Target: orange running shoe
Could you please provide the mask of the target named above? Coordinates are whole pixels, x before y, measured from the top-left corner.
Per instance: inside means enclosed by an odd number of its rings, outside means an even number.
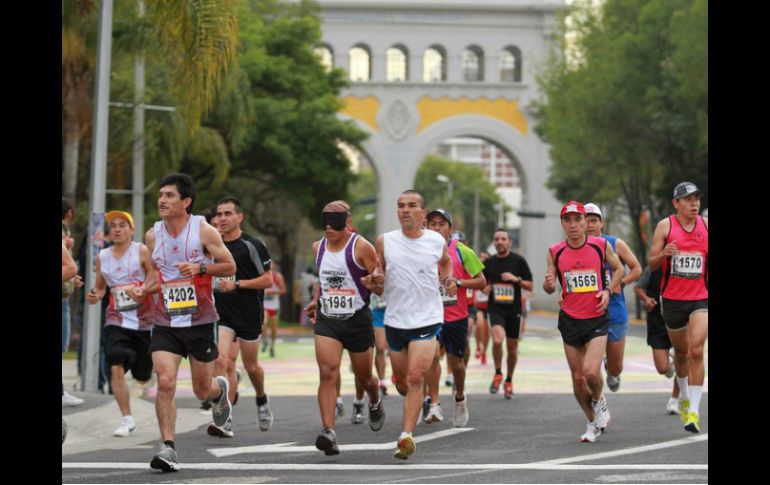
[[[491,384],[489,388],[490,393],[495,394],[498,392],[501,383],[503,379],[503,375],[501,374],[495,374],[495,375]]]
[[[504,397],[507,399],[512,399],[513,394],[512,383],[513,382],[505,382],[504,387]]]

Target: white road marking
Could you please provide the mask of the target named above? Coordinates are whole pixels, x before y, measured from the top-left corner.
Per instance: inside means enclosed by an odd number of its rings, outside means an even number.
[[[271,463],[180,463],[180,469],[184,470],[255,471],[274,470],[279,471],[377,471],[422,470],[529,470],[569,471],[618,470],[708,470],[708,464],[615,464],[597,465],[545,464],[538,463],[520,464],[454,464],[450,463],[432,464],[400,464],[386,465],[352,464],[293,464]],[[150,469],[149,464],[145,463],[111,462],[62,462],[62,469]]]
[[[644,446],[628,448],[614,451],[579,456],[538,462],[536,464],[550,465],[563,464],[581,461],[595,460],[633,454],[649,451],[654,451],[708,440],[708,432],[706,434]]]
[[[292,446],[297,442],[289,442],[287,443],[281,443],[243,447],[221,448],[208,449],[207,451],[218,458],[248,453],[263,453],[318,452],[316,446]],[[339,447],[341,451],[366,451],[393,450],[396,446],[396,441],[390,441],[385,443],[371,443],[340,445]],[[449,436],[473,430],[474,428],[452,428],[444,430],[414,437],[415,442],[419,443]]]

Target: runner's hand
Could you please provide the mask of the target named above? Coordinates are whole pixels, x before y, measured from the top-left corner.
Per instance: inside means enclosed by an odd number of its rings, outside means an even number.
[[[596,297],[600,301],[597,305],[597,311],[604,312],[607,308],[610,300],[609,295],[609,289],[606,289],[599,292]]]
[[[146,289],[143,284],[139,286],[136,286],[130,289],[128,293],[131,298],[138,303],[142,303],[146,295]]]
[[[664,248],[662,253],[664,257],[669,257],[674,255],[678,250],[678,248],[676,244],[676,241],[672,241],[671,243],[667,244]]]
[[[645,308],[647,312],[650,312],[657,306],[658,302],[656,299],[649,297],[648,296],[645,300]]]
[[[305,313],[314,325],[316,322],[316,317],[317,301],[313,301],[307,305],[304,309]]]
[[[181,275],[186,278],[193,277],[199,273],[200,269],[200,263],[179,262],[174,265],[176,265]]]

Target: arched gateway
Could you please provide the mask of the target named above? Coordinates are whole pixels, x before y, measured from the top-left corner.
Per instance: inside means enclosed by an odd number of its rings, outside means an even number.
[[[421,160],[444,140],[458,136],[472,136],[486,139],[498,145],[515,158],[523,183],[522,209],[557,214],[561,205],[544,185],[551,164],[546,145],[534,134],[527,106],[539,96],[535,79],[536,69],[546,58],[549,40],[556,25],[556,14],[565,3],[557,0],[482,0],[471,2],[463,0],[320,0],[322,11],[323,44],[326,61],[349,72],[362,72],[351,85],[343,94],[344,108],[339,116],[352,119],[371,136],[363,145],[378,174],[379,192],[377,211],[378,233],[397,228],[396,199],[403,190],[411,188]],[[529,262],[538,287],[545,270],[546,246],[562,237],[558,217],[541,219],[522,219],[520,252]],[[481,235],[487,241],[492,235]]]

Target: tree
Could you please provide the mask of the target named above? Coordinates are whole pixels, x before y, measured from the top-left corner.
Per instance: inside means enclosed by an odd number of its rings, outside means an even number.
[[[113,58],[119,62],[121,57],[133,59],[133,55],[141,50],[147,54],[148,60],[161,59],[160,69],[165,72],[161,78],[168,80],[163,90],[172,93],[173,104],[181,107],[184,116],[175,120],[176,126],[164,135],[180,134],[179,126],[184,126],[188,136],[181,144],[186,145],[187,140],[199,140],[201,136],[199,129],[201,117],[211,109],[220,80],[220,75],[233,58],[237,41],[237,18],[234,12],[240,0],[170,0],[161,2],[147,2],[147,12],[144,20],[136,16],[137,2],[117,2],[114,14],[115,26],[113,33],[115,40]],[[62,0],[62,98],[64,159],[63,164],[63,194],[75,200],[76,194],[80,148],[90,128],[91,108],[89,103],[92,87],[95,52],[97,15],[95,2],[88,0]],[[198,145],[189,149],[198,155],[202,150]],[[166,123],[155,127],[167,127]]]
[[[474,206],[475,192],[478,191],[480,199],[479,223],[481,241],[489,241],[498,225],[498,204],[503,202],[497,193],[495,186],[488,181],[481,168],[430,154],[420,166],[415,179],[415,189],[422,194],[429,209],[446,208],[453,216],[453,229],[463,231],[470,246],[473,242]],[[453,183],[453,195],[451,201],[448,197],[447,184],[437,181],[438,174],[446,175]],[[473,249],[484,250],[487,245],[482,242],[482,247]],[[510,207],[504,206],[504,216]]]
[[[568,45],[564,32],[560,39],[560,52],[553,56],[537,80],[545,98],[535,105],[536,131],[550,145],[553,164],[547,184],[561,200],[573,199],[619,206],[627,211],[634,233],[631,243],[641,260],[646,260],[647,249],[640,218],[645,209],[652,209],[654,217],[670,204],[671,192],[677,182],[688,178],[703,186],[707,186],[707,61],[707,48],[700,45],[707,31],[707,0],[609,0],[599,7],[586,0],[575,2],[571,13],[573,44]]]
[[[231,166],[225,188],[234,192],[245,203],[247,223],[278,244],[271,252],[282,267],[289,292],[283,301],[290,301],[297,247],[294,235],[299,219],[308,218],[317,228],[320,224],[318,215],[325,204],[332,200],[347,198],[348,185],[352,179],[349,162],[338,145],[343,142],[359,148],[366,135],[350,122],[343,122],[336,115],[341,106],[337,96],[346,83],[343,70],[326,71],[312,50],[321,42],[321,31],[317,5],[305,0],[296,5],[268,0],[252,0],[238,11],[240,25],[238,66],[229,70],[217,99],[217,107],[203,124],[221,135],[227,149]]]

